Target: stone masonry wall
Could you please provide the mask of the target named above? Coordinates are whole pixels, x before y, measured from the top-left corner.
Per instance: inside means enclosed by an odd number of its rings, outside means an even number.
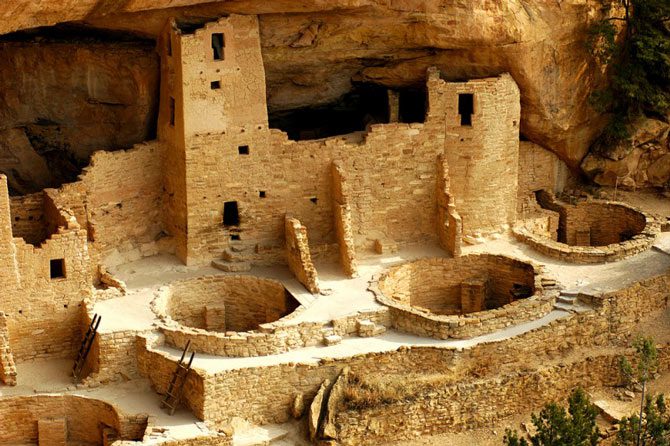
[[[128,424],[133,424],[133,417],[129,417],[119,412],[111,405],[102,401],[84,397],[69,395],[38,395],[34,396],[8,397],[3,399],[0,408],[0,417],[3,421],[0,433],[0,444],[38,444],[38,421],[56,418],[65,418],[68,444],[101,444],[101,434],[100,427],[101,423],[125,434],[125,439],[140,439],[144,432],[137,432],[137,427],[128,428]],[[39,438],[40,444],[52,444],[43,442]]]
[[[551,238],[547,236],[547,225],[533,223],[533,219],[521,222],[512,229],[515,237],[542,253],[552,257],[575,263],[596,263],[616,261],[639,253],[651,248],[660,229],[659,223],[651,216],[624,203],[597,201],[584,202],[572,205],[554,201],[553,196],[545,193],[541,199],[545,208],[550,207],[549,213],[561,215],[560,222],[555,234],[550,234]],[[611,243],[601,246],[576,246],[556,241],[561,240],[575,243],[580,229],[588,240],[581,240],[580,243]],[[619,243],[622,235],[632,238]],[[555,220],[554,215],[548,215],[550,222]],[[554,224],[549,224],[549,229],[553,228]]]
[[[445,129],[445,151],[451,177],[450,190],[455,201],[456,209],[462,219],[464,235],[498,231],[514,224],[516,220],[516,203],[518,183],[520,103],[518,87],[510,75],[506,74],[494,79],[479,79],[461,83],[457,82],[452,83],[429,81],[429,119],[438,117]],[[473,94],[474,112],[471,117],[471,125],[461,125],[461,116],[459,112],[459,95]]]
[[[339,255],[340,263],[344,272],[347,277],[352,278],[358,275],[357,268],[357,264],[351,212],[351,208],[348,199],[350,187],[342,167],[337,163],[332,163],[333,195],[333,205],[334,223],[337,236],[337,241],[339,248]]]
[[[437,195],[438,210],[437,223],[437,228],[440,246],[453,256],[457,257],[461,255],[462,233],[462,220],[456,209],[455,203],[451,193],[450,177],[448,164],[444,155],[440,155],[437,162],[438,170]]]
[[[48,188],[43,195],[43,206],[45,221],[50,236],[38,248],[19,238],[1,241],[4,245],[0,251],[11,252],[14,257],[6,261],[15,271],[7,271],[9,278],[17,281],[9,289],[15,290],[3,300],[1,309],[7,316],[7,326],[13,354],[16,361],[55,356],[71,356],[79,341],[80,306],[83,299],[91,295],[90,259],[88,255],[86,230],[81,228],[74,215],[54,202],[51,195],[54,191]],[[52,273],[52,261],[62,262],[62,277]]]
[[[6,385],[13,386],[17,385],[17,373],[13,355],[10,344],[9,336],[9,332],[7,328],[7,317],[4,313],[0,312],[0,381]]]
[[[275,321],[297,306],[297,302],[287,295],[282,284],[277,281],[250,276],[224,276],[217,275],[199,277],[195,279],[185,280],[172,284],[166,296],[155,300],[152,305],[159,316],[170,318],[188,327],[204,329],[206,325],[204,307],[224,306],[225,310],[225,331],[248,331],[257,329],[259,325]]]
[[[548,401],[564,401],[575,387],[589,388],[607,385],[615,385],[619,382],[618,361],[620,354],[589,356],[583,360],[544,367],[532,372],[515,372],[502,379],[498,377],[455,384],[431,389],[429,394],[416,395],[412,399],[361,410],[339,412],[336,418],[338,445],[376,445],[405,438],[413,438],[420,435],[432,435],[494,425],[499,419],[539,408]],[[664,349],[662,357],[663,370],[669,370],[668,351]]]
[[[451,84],[442,81],[434,70],[427,84],[430,92],[430,110],[423,125],[394,123],[371,126],[368,131],[319,140],[289,141],[285,133],[267,128],[264,75],[256,18],[231,15],[190,34],[181,33],[175,26],[169,27],[158,46],[164,61],[165,88],[162,92],[159,136],[169,142],[166,173],[175,175],[166,184],[166,209],[171,223],[165,229],[176,237],[178,255],[189,263],[205,263],[232,248],[241,256],[255,256],[254,261],[268,261],[268,253],[283,249],[285,213],[289,213],[307,228],[313,246],[330,245],[337,241],[333,212],[334,196],[330,163],[337,161],[346,173],[351,187],[344,198],[350,203],[352,231],[357,250],[372,252],[375,241],[403,244],[437,240],[437,154],[453,151],[450,162],[456,209],[467,208],[469,214],[482,213],[485,219],[469,218],[470,232],[514,223],[517,176],[519,95],[511,76]],[[474,92],[477,98],[473,128],[466,130],[456,125],[458,92]],[[213,33],[221,33],[225,40],[224,58],[213,61],[211,42]],[[230,225],[222,221],[226,202],[236,202],[240,221]],[[465,131],[463,141],[456,139],[445,144],[445,126],[454,136]],[[474,188],[475,183],[488,185],[484,189]],[[168,54],[168,37],[173,51]],[[183,177],[185,193],[180,190]],[[173,172],[184,167],[185,173]]]
[[[36,193],[22,196],[10,197],[11,206],[10,207],[12,219],[12,230],[13,236],[23,238],[26,242],[34,245],[38,245],[48,237],[46,219],[44,212],[44,191]]]
[[[163,228],[162,215],[162,200],[163,164],[165,145],[155,141],[137,145],[131,149],[111,152],[105,151],[96,152],[91,159],[91,163],[83,171],[78,182],[65,185],[52,195],[56,204],[73,212],[82,228],[87,229],[89,249],[92,262],[91,270],[96,272],[99,262],[111,267],[124,260],[129,261],[158,253],[157,241]]]
[[[11,290],[18,290],[20,282],[19,281],[18,266],[16,254],[16,247],[13,241],[10,207],[10,200],[8,192],[7,179],[5,175],[0,174],[0,289]],[[1,312],[5,309],[0,309]]]
[[[598,347],[601,352],[608,347],[626,347],[633,335],[633,328],[642,318],[658,315],[660,311],[667,309],[670,296],[670,276],[663,275],[649,279],[624,290],[595,298],[595,310],[584,313],[572,314],[541,327],[504,341],[484,343],[462,350],[427,347],[402,348],[397,351],[362,355],[342,359],[321,361],[317,364],[288,364],[232,370],[203,376],[205,397],[200,417],[221,424],[227,423],[234,417],[241,417],[257,423],[271,423],[288,421],[295,394],[302,393],[306,402],[313,398],[324,379],[334,380],[345,366],[349,366],[354,374],[398,374],[400,379],[410,372],[416,372],[416,364],[422,364],[421,373],[438,373],[446,379],[462,380],[466,376],[484,377],[517,373],[528,369],[528,364],[551,364],[552,360],[583,348]],[[221,398],[232,404],[220,405]],[[463,398],[470,398],[470,393],[463,393]]]
[[[565,205],[565,222],[561,222],[565,229],[565,242],[569,245],[582,245],[578,239],[578,232],[583,231],[589,232],[590,242],[585,245],[596,246],[604,246],[621,242],[631,238],[644,230],[646,225],[646,219],[645,215],[627,206],[621,206],[614,203],[588,202],[583,202],[576,205]]]
[[[287,216],[285,220],[285,234],[288,266],[290,270],[301,284],[303,284],[308,291],[314,294],[319,292],[319,285],[317,271],[312,262],[309,245],[306,227],[301,224],[299,220]]]
[[[519,141],[519,165],[518,172],[519,176],[518,193],[518,211],[520,220],[534,213],[536,205],[535,191],[544,190],[557,194],[563,191],[569,176],[568,168],[554,153],[540,146],[529,141]]]
[[[471,278],[482,278],[488,282],[487,308],[495,308],[511,303],[514,298],[511,292],[515,285],[527,287],[531,295],[536,291],[535,270],[532,265],[509,257],[482,254],[484,255],[470,255],[452,259],[446,258],[424,259],[408,263],[393,268],[379,280],[379,289],[385,296],[405,305],[424,308],[436,314],[461,314],[461,284]]]

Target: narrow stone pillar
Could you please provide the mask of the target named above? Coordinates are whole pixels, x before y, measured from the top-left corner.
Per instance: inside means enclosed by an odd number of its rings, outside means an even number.
[[[317,272],[312,262],[308,240],[306,227],[297,219],[285,216],[285,233],[288,265],[290,270],[295,276],[298,281],[304,285],[307,290],[314,294],[320,292]]]
[[[8,193],[7,180],[6,176],[0,174],[0,289],[9,290],[17,290],[19,287],[19,278],[17,261],[16,256],[16,248],[13,241],[10,207],[10,202]]]
[[[462,314],[477,312],[485,310],[485,303],[487,284],[487,279],[476,277],[465,280],[461,285],[461,308]]]

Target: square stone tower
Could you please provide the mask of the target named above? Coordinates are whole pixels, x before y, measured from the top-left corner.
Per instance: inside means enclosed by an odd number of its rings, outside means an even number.
[[[219,235],[211,234],[223,225],[222,215],[234,222],[239,219],[235,198],[211,191],[225,189],[216,174],[221,168],[234,169],[234,166],[223,166],[216,153],[230,151],[245,155],[266,136],[268,125],[265,79],[257,17],[233,15],[204,24],[180,23],[174,20],[169,21],[158,43],[161,60],[161,94],[158,129],[159,138],[168,144],[165,163],[165,179],[164,184],[166,195],[165,226],[175,238],[177,255],[187,263],[220,239]]]

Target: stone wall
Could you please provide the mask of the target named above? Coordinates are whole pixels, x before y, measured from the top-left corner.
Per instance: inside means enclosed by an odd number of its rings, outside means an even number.
[[[448,163],[444,155],[439,155],[438,162],[437,203],[438,205],[437,228],[440,245],[449,253],[456,258],[461,255],[462,234],[463,230],[461,217],[458,213],[451,193],[449,169]]]
[[[9,333],[7,326],[7,317],[4,313],[0,312],[0,381],[6,385],[13,386],[17,385],[17,373],[13,355],[10,344]]]
[[[2,399],[0,406],[0,417],[3,421],[0,433],[0,444],[38,444],[58,444],[46,442],[37,435],[43,431],[37,427],[41,421],[52,419],[64,419],[66,424],[67,440],[68,444],[102,444],[101,425],[113,428],[117,432],[125,439],[140,439],[144,434],[144,428],[142,424],[137,422],[136,417],[127,416],[120,412],[113,406],[105,402],[85,397],[70,395],[38,395],[34,396],[8,397]]]
[[[345,173],[342,168],[338,163],[332,163],[333,193],[333,205],[334,223],[339,251],[339,260],[345,275],[350,278],[357,277],[358,273],[358,268],[355,249],[354,233],[352,222],[352,211],[348,199],[350,187],[346,178]]]
[[[530,141],[519,141],[519,151],[518,172],[519,176],[518,193],[518,211],[520,220],[535,212],[535,191],[544,190],[556,194],[562,192],[569,178],[569,172],[567,166],[552,152]]]
[[[153,345],[154,339],[150,339],[143,335],[138,336],[138,348],[137,353],[138,369],[141,375],[149,379],[155,391],[162,396],[166,393],[176,367],[176,361],[170,358],[166,353],[159,351],[153,349]],[[184,406],[188,407],[197,418],[201,420],[206,420],[203,406],[205,401],[210,399],[212,395],[205,387],[206,383],[204,373],[198,369],[192,368],[189,372],[184,384],[181,402]],[[221,400],[215,404],[221,405]]]
[[[388,311],[384,309],[359,312],[331,321],[317,322],[295,322],[291,321],[303,310],[292,297],[284,294],[284,288],[271,287],[270,291],[275,293],[274,297],[262,288],[266,282],[273,285],[273,281],[252,276],[212,276],[178,282],[162,290],[157,298],[152,301],[152,308],[162,321],[160,328],[167,344],[182,350],[189,340],[193,351],[231,357],[232,356],[245,357],[278,354],[297,348],[321,345],[327,335],[349,336],[358,334],[358,321],[368,320],[383,326],[389,326]],[[205,328],[206,307],[220,308],[227,319],[225,326],[216,331]],[[121,341],[116,333],[109,341],[111,349]],[[100,362],[110,363],[111,373],[117,373],[113,363],[100,358]],[[244,309],[254,302],[257,308],[251,312]],[[234,327],[248,327],[247,331],[234,331]],[[225,302],[231,299],[238,302],[234,305]],[[274,298],[274,304],[266,307]]]
[[[301,284],[303,284],[308,291],[314,294],[319,292],[319,285],[317,271],[312,262],[309,245],[306,227],[301,224],[299,220],[287,216],[285,219],[285,234],[288,266],[290,270]]]
[[[645,215],[630,207],[608,202],[582,202],[575,205],[565,205],[565,221],[559,224],[559,240],[572,246],[605,246],[620,243],[631,239],[642,232],[646,228],[647,220]],[[561,240],[560,230],[565,230],[565,239]],[[580,237],[580,233],[586,233],[586,238]]]
[[[229,276],[215,275],[180,281],[170,285],[167,295],[153,301],[152,306],[159,316],[168,317],[184,326],[202,329],[206,328],[205,307],[225,307],[225,326],[217,330],[222,332],[231,331],[243,332],[258,329],[260,325],[275,321],[295,309],[298,305],[294,298],[286,293],[284,286],[278,281],[250,276]]]
[[[138,338],[139,331],[128,330],[108,332],[104,330],[98,330],[85,364],[80,374],[86,384],[106,382],[139,377],[138,362]],[[85,301],[85,309],[81,327],[82,333],[87,330],[93,317],[91,301]],[[105,319],[101,319],[100,325],[104,326]]]
[[[510,75],[505,74],[495,79],[479,79],[466,82],[440,82],[436,79],[429,81],[429,108],[428,119],[438,118],[445,129],[445,152],[451,178],[450,189],[457,210],[462,220],[464,235],[499,231],[516,221],[516,204],[518,185],[520,104],[519,89]],[[459,107],[460,95],[471,95],[474,109],[469,124],[463,122]]]
[[[424,123],[409,124],[395,123],[373,125],[363,132],[310,141],[290,141],[284,132],[268,129],[265,102],[265,83],[256,18],[231,15],[189,33],[180,31],[178,23],[167,26],[159,44],[165,81],[162,91],[159,136],[169,145],[166,157],[166,231],[175,236],[178,256],[189,263],[205,263],[230,251],[259,263],[273,263],[284,242],[284,215],[288,213],[307,227],[312,245],[320,247],[339,242],[335,214],[338,198],[349,203],[352,237],[359,252],[372,252],[375,242],[397,244],[437,241],[437,155],[449,152],[456,211],[466,207],[469,216],[479,213],[488,216],[484,219],[469,218],[470,232],[499,229],[514,222],[517,178],[519,97],[516,85],[509,75],[465,83],[446,83],[432,70],[428,82],[430,108]],[[458,124],[458,94],[464,91],[476,95],[473,125],[467,128]],[[335,160],[346,174],[350,187],[337,197],[330,167]],[[211,38],[217,32],[225,38],[224,59],[213,60]],[[240,217],[228,223],[222,219],[225,202],[234,205]],[[486,188],[473,186],[482,182]]]
[[[537,212],[533,218],[521,222],[512,229],[517,238],[543,254],[569,262],[580,263],[596,263],[616,261],[639,253],[651,248],[660,229],[659,223],[651,216],[624,203],[595,200],[582,202],[573,205],[555,201],[551,195],[545,193],[541,199],[545,216],[540,216]],[[554,214],[560,215],[558,228],[552,222],[556,220]]]
[[[8,225],[1,230],[0,249],[4,270],[0,272],[0,284],[14,291],[2,301],[2,311],[7,315],[7,328],[15,361],[38,358],[72,355],[79,341],[80,306],[83,299],[91,295],[90,259],[88,254],[86,230],[81,227],[72,213],[55,202],[52,197],[55,191],[48,188],[42,194],[43,222],[50,236],[37,247],[20,238],[9,237],[11,225],[8,220],[10,209],[5,180],[3,176],[0,203],[0,220],[4,220]]]
[[[595,346],[603,353],[610,347],[618,351],[627,346],[640,319],[656,315],[667,307],[670,296],[670,276],[664,275],[649,279],[618,292],[592,297],[593,311],[570,315],[509,339],[482,343],[461,350],[435,347],[421,347],[403,348],[390,352],[365,354],[341,359],[323,360],[313,364],[281,364],[272,366],[234,369],[210,375],[200,372],[203,376],[205,399],[198,416],[220,424],[226,424],[235,416],[259,423],[274,423],[288,421],[296,394],[302,394],[306,402],[314,397],[324,379],[334,380],[345,366],[350,366],[352,373],[364,374],[397,375],[400,382],[412,373],[439,374],[445,380],[453,379],[454,383],[473,378],[488,379],[500,386],[500,376],[532,372],[530,364],[552,365],[554,360],[562,360],[572,352],[582,356],[581,349],[592,351]],[[557,386],[566,386],[573,377],[569,376]],[[575,365],[577,371],[589,368],[583,365]],[[230,404],[220,405],[221,399],[226,399]],[[422,364],[421,370],[417,371],[416,364]],[[424,428],[413,424],[415,430]]]
[[[517,299],[512,292],[517,288],[527,289],[526,297],[542,292],[541,284],[536,279],[537,272],[532,264],[501,255],[475,254],[456,258],[444,258],[424,259],[411,262],[392,268],[379,279],[378,288],[386,299],[384,303],[398,304],[438,315],[465,314],[461,301],[464,282],[471,279],[482,279],[485,283],[485,309],[494,309],[511,303]]]
[[[36,193],[22,196],[10,197],[10,207],[12,222],[12,232],[14,237],[23,238],[27,243],[38,246],[48,237],[46,218],[44,214],[44,191]]]
[[[96,272],[99,262],[111,267],[123,261],[137,260],[142,257],[157,254],[159,250],[156,242],[162,235],[163,164],[165,145],[155,141],[137,145],[131,149],[111,152],[103,151],[97,152],[92,156],[91,163],[83,171],[78,182],[65,185],[53,194],[53,199],[59,206],[70,210],[76,217],[80,225],[87,230],[89,248],[92,261],[91,269]]]
[[[395,440],[414,438],[420,435],[433,435],[495,425],[497,420],[539,408],[548,401],[564,401],[576,387],[587,388],[616,385],[619,381],[618,354],[604,354],[584,358],[577,361],[542,367],[532,372],[517,372],[506,375],[504,379],[497,377],[435,387],[424,393],[407,398],[402,401],[361,409],[340,411],[336,418],[338,445],[376,445]],[[662,371],[670,369],[669,355],[666,347],[662,352]]]

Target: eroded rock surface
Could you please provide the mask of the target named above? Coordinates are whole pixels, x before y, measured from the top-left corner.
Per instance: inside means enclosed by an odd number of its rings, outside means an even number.
[[[10,187],[14,193],[26,193],[76,179],[79,169],[87,164],[93,151],[125,148],[154,137],[158,81],[158,62],[152,41],[138,41],[122,42],[72,34],[56,38],[37,36],[15,36],[0,43],[0,171],[7,173],[10,179]]]
[[[670,187],[670,124],[656,119],[645,119],[637,124],[636,129],[630,141],[613,148],[607,156],[591,153],[586,156],[581,165],[584,172],[599,185],[632,188],[644,188],[653,187],[666,188]]]

